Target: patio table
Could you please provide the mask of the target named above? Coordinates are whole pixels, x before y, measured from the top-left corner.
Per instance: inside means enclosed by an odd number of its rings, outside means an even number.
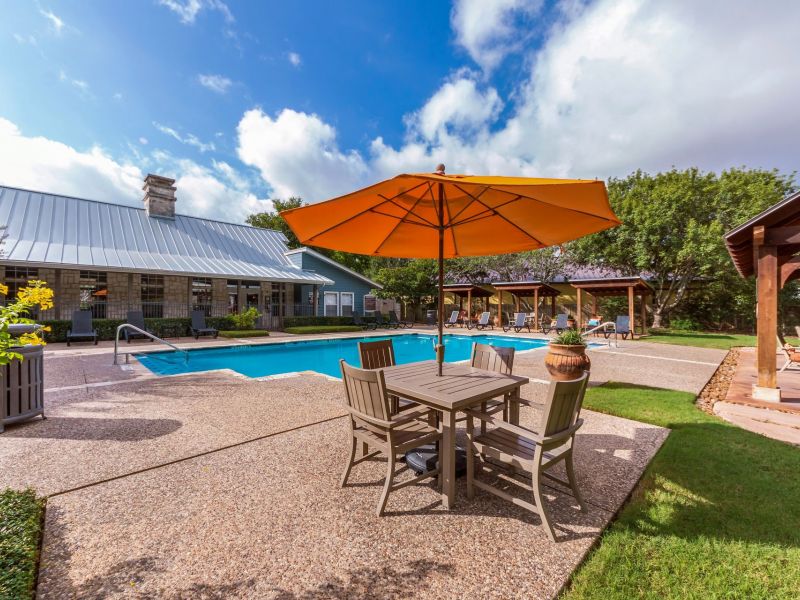
[[[435,359],[385,368],[384,373],[387,391],[391,394],[414,401],[441,412],[442,438],[439,451],[440,477],[442,485],[442,503],[446,509],[453,508],[455,501],[455,432],[455,419],[458,411],[506,394],[510,394],[509,421],[514,424],[519,423],[519,402],[521,386],[529,382],[527,377],[505,375],[472,367],[467,364],[444,363],[442,376],[437,376],[437,364]]]

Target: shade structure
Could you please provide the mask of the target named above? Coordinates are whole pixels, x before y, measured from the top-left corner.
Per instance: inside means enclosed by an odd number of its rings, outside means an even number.
[[[434,174],[404,174],[337,198],[281,213],[302,244],[359,254],[407,258],[437,258],[439,262],[439,302],[437,359],[441,365],[444,356],[442,340],[443,308],[443,258],[514,253],[556,245],[621,224],[609,205],[605,185],[602,181],[463,175],[446,175],[441,165]]]

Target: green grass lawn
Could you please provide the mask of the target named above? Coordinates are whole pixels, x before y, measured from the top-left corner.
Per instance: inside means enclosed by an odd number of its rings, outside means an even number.
[[[362,331],[363,330],[360,326],[344,325],[323,325],[313,326],[306,326],[288,327],[283,331],[293,334],[318,334],[327,333],[350,332]]]
[[[31,598],[34,589],[39,539],[44,503],[36,497],[32,490],[20,491],[5,490],[0,493],[0,599],[19,599]]]
[[[649,330],[649,336],[642,341],[720,349],[729,349],[736,346],[756,346],[756,339],[755,335],[715,333],[692,331],[665,331]]]
[[[646,471],[632,498],[575,575],[571,587],[563,594],[566,599],[663,598],[798,598],[800,591],[800,449],[742,430],[695,408],[692,394],[621,384],[608,384],[588,391],[585,406],[589,409],[672,428],[671,434]]]

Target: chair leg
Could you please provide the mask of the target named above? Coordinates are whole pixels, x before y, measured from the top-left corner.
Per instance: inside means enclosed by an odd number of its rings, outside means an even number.
[[[565,460],[565,465],[567,477],[574,496],[578,502],[581,512],[586,513],[587,509],[586,505],[580,492],[577,483],[574,471],[572,452],[570,452]]]
[[[386,480],[382,494],[378,504],[377,512],[377,516],[383,516],[389,493],[390,493],[393,481],[395,468],[395,454],[394,449],[390,449],[388,455]]]
[[[481,420],[480,423],[480,427],[481,435],[487,434],[486,433],[487,427],[485,421]],[[481,411],[482,413],[486,413],[487,409],[487,404],[488,403],[485,402],[481,403]],[[504,416],[504,421],[505,419],[505,414]],[[469,431],[469,426],[468,429]]]
[[[347,464],[340,481],[340,487],[345,487],[347,480],[354,462],[356,452],[357,442],[356,438],[352,436],[351,442],[351,446],[350,455]]]
[[[536,469],[533,474],[532,486],[535,503],[540,517],[542,521],[542,525],[551,541],[556,542],[555,533],[547,515],[541,492],[540,475]]]
[[[467,488],[467,496],[471,501],[474,497],[474,461],[475,463],[473,442],[474,434],[474,424],[472,415],[468,415],[467,420],[467,436],[466,461],[467,480],[466,484]]]

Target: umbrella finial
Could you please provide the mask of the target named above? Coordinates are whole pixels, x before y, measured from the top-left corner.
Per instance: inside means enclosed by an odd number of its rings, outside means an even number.
[[[435,174],[440,175],[444,175],[445,173],[445,165],[441,163],[437,165],[436,169]]]

